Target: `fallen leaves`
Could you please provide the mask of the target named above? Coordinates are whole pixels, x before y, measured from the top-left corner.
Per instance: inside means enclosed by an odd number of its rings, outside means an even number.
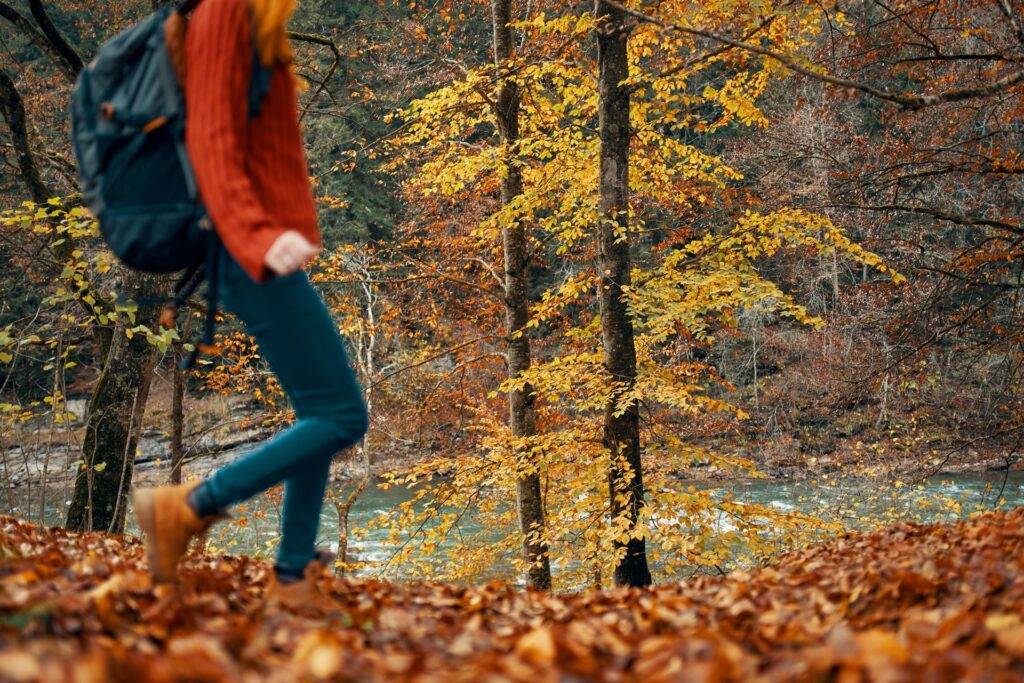
[[[233,556],[195,555],[187,560],[180,587],[154,586],[145,572],[137,541],[98,534],[73,534],[0,517],[0,544],[12,550],[0,564],[0,681],[136,681],[162,683],[176,681],[470,681],[475,682],[642,681],[653,683],[716,681],[818,681],[897,683],[908,681],[1024,681],[1024,509],[946,526],[904,524],[874,535],[849,535],[785,556],[769,568],[641,590],[624,589],[578,594],[543,594],[498,584],[474,587],[319,577],[317,587],[327,598],[299,610],[265,598],[269,566]]]

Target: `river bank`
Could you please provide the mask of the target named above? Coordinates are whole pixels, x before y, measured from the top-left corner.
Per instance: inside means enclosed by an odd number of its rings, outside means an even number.
[[[867,408],[849,410],[816,430],[805,425],[791,431],[765,430],[748,423],[717,438],[699,440],[698,447],[722,454],[724,460],[749,460],[763,476],[780,481],[812,480],[826,476],[888,476],[914,481],[933,476],[1024,470],[1024,454],[1011,449],[985,447],[988,442],[974,437],[958,439],[913,417],[893,417],[883,428]],[[184,478],[202,478],[271,436],[281,426],[269,423],[261,405],[245,395],[186,395],[183,429]],[[79,469],[87,401],[81,397],[67,403],[73,418],[68,423],[28,422],[0,438],[0,471],[9,487],[37,489],[47,486],[60,489],[68,486]],[[159,375],[153,385],[144,415],[135,460],[134,482],[149,486],[164,483],[169,478],[171,454],[171,383]],[[431,444],[390,437],[377,429],[370,465],[371,479],[437,453]],[[692,481],[743,480],[735,471],[719,465],[710,457],[698,457],[674,473],[679,480]],[[340,482],[361,479],[367,474],[360,454],[352,452],[339,456],[332,478]]]
[[[759,445],[720,439],[705,445],[710,450],[716,450],[728,460],[743,459],[753,462],[762,476],[778,480],[802,480],[843,473],[855,476],[887,471],[892,475],[914,480],[937,475],[953,475],[1024,470],[1024,454],[951,447],[917,456],[902,451],[898,456],[887,452],[891,444],[852,442],[823,455],[807,455],[799,442],[791,442],[792,452],[780,458],[776,442]],[[73,477],[81,461],[82,424],[79,420],[62,429],[26,429],[0,441],[0,464],[6,483],[12,487],[66,484]],[[260,414],[238,401],[213,423],[186,434],[183,440],[185,478],[200,478],[236,459],[260,442],[272,437],[279,426],[265,426]],[[148,423],[138,442],[133,481],[146,485],[165,483],[170,474],[171,440],[167,430]],[[389,448],[376,450],[370,463],[371,479],[433,454],[412,444],[393,444]],[[741,480],[745,477],[715,464],[710,458],[698,459],[675,473],[678,479],[689,481]],[[360,479],[366,474],[361,457],[355,449],[339,456],[333,478],[337,481]]]

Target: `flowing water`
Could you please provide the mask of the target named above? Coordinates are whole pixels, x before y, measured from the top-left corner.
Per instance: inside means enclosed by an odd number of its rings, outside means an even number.
[[[857,527],[880,517],[889,520],[908,518],[917,521],[953,521],[975,511],[998,508],[1005,509],[1024,505],[1024,472],[939,475],[917,482],[880,488],[878,481],[862,479],[782,480],[749,480],[712,483],[680,481],[680,485],[716,489],[716,496],[727,495],[746,504],[764,504],[782,512],[797,510],[844,520],[847,525]],[[272,558],[277,543],[280,515],[280,496],[263,495],[236,510],[234,515],[246,518],[246,524],[222,524],[210,539],[214,550]],[[413,494],[406,489],[370,486],[359,497],[349,516],[350,527],[365,528],[369,520],[408,500]],[[386,532],[372,529],[366,536],[352,540],[355,558],[376,568],[362,572],[373,575],[389,562],[396,549],[387,543]],[[321,547],[337,549],[338,515],[329,503],[324,510],[319,538]],[[48,524],[61,524],[68,500],[50,500],[44,520]],[[481,530],[476,521],[470,517],[463,520],[462,528],[467,535]],[[389,577],[402,577],[402,569],[391,564]],[[499,568],[498,574],[484,577],[514,579],[509,571],[502,573]],[[129,514],[128,533],[137,533],[133,517]],[[344,497],[349,489],[339,484],[335,492]],[[728,531],[729,521],[723,518],[722,529]]]

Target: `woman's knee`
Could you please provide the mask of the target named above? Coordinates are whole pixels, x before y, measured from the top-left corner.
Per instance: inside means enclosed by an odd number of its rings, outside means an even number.
[[[339,449],[346,448],[359,442],[367,432],[369,425],[369,418],[365,403],[361,400],[345,406],[324,417],[329,420],[337,438]]]

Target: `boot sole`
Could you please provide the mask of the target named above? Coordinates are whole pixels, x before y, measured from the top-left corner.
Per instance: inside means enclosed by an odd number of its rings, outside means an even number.
[[[159,569],[156,536],[155,511],[153,491],[147,489],[141,489],[133,492],[133,505],[140,529],[143,533],[145,552],[150,573],[157,581],[165,580],[160,575]]]

